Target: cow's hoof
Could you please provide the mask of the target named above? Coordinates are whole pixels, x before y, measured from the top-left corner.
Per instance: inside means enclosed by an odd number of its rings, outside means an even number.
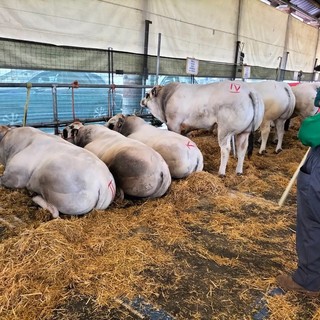
[[[227,176],[224,174],[219,174],[218,176],[221,178],[225,178]]]
[[[124,193],[123,189],[122,189],[118,187],[116,189],[115,199],[114,197],[114,202],[122,202],[124,199]]]
[[[263,150],[257,154],[260,156],[267,154],[267,151],[265,150]]]
[[[244,174],[240,172],[235,173],[238,175],[236,176],[242,176]]]
[[[275,153],[278,154],[284,150],[281,149],[277,149],[279,150],[275,150]]]

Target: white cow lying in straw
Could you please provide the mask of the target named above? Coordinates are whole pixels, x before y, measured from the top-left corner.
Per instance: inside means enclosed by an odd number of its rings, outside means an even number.
[[[168,166],[159,153],[142,143],[126,137],[117,132],[113,131],[102,125],[88,125],[84,126],[79,122],[75,122],[67,126],[63,131],[63,137],[71,142],[92,152],[106,164],[115,178],[117,188],[121,189],[125,195],[144,198],[148,197],[153,198],[163,196],[168,189],[171,183],[171,178]]]
[[[229,81],[222,82],[204,85],[175,83],[171,83],[165,86],[155,86],[141,101],[141,107],[147,107],[156,118],[166,123],[169,130],[179,133],[186,133],[196,129],[212,129],[215,123],[218,125],[218,141],[221,151],[221,158],[219,170],[219,175],[224,176],[226,172],[226,168],[229,157],[231,146],[231,136],[235,136],[238,161],[236,169],[236,174],[242,174],[244,160],[248,146],[248,140],[250,133],[258,129],[262,121],[264,113],[264,104],[260,94],[243,82]]]
[[[291,88],[294,94],[296,99],[296,103],[294,112],[294,116],[300,115],[303,118],[313,115],[318,111],[318,108],[314,106],[314,101],[317,91],[317,90],[320,86],[320,82],[315,82],[311,83],[301,83]]]
[[[85,214],[94,209],[106,209],[113,200],[115,195],[115,183],[112,175],[104,163],[91,153],[73,145],[56,136],[44,133],[37,129],[29,127],[11,128],[0,126],[0,162],[6,167],[0,179],[0,185],[10,188],[25,188],[38,194],[32,199],[37,204],[51,213],[54,218],[58,217],[60,213],[75,215]]]
[[[129,138],[137,140],[142,142],[159,152],[169,166],[170,173],[173,178],[184,178],[196,171],[201,171],[203,168],[203,155],[195,143],[186,137],[171,131],[157,128],[149,124],[139,117],[133,115],[129,116],[118,114],[110,119],[106,124],[107,127],[120,133]]]
[[[287,83],[274,81],[265,81],[248,84],[256,89],[261,95],[264,101],[265,109],[264,117],[260,126],[261,138],[261,144],[259,152],[261,154],[266,153],[266,147],[271,127],[271,123],[273,122],[275,126],[277,141],[275,152],[278,153],[282,150],[282,145],[285,128],[285,123],[293,114],[295,106],[295,97],[290,86]]]

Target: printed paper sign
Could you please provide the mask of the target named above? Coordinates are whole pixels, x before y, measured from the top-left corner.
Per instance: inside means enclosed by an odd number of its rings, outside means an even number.
[[[192,58],[187,58],[186,68],[186,72],[187,74],[196,75],[198,74],[199,60]]]

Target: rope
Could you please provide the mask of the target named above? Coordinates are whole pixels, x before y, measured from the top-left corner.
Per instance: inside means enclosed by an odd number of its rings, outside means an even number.
[[[24,108],[23,127],[24,126],[26,126],[27,118],[28,109],[30,97],[30,92],[32,87],[32,83],[28,82],[26,85],[27,91],[27,95],[26,102]]]
[[[76,118],[75,114],[74,99],[74,90],[75,88],[79,88],[79,84],[77,80],[76,80],[71,84],[72,92],[72,110],[73,120],[77,119]]]

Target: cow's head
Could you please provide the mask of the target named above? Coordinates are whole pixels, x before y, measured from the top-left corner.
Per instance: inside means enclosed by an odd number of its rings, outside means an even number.
[[[147,102],[158,96],[159,93],[163,87],[164,86],[156,85],[158,86],[154,86],[150,91],[146,93],[145,97],[141,100],[140,105],[142,107],[147,107]]]
[[[118,114],[109,119],[105,125],[107,127],[112,130],[119,132],[121,132],[121,129],[125,121],[125,116],[122,114]]]
[[[83,127],[84,126],[80,121],[76,121],[72,123],[65,128],[63,130],[62,135],[63,139],[64,139],[72,143],[76,143],[75,142],[74,140],[78,133],[79,128]]]

